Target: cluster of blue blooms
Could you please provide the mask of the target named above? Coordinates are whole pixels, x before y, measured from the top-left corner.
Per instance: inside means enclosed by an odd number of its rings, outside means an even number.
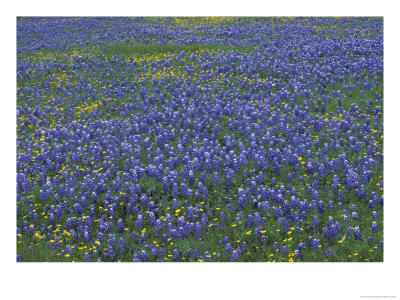
[[[46,253],[54,253],[56,259],[94,261],[268,261],[347,260],[349,253],[345,243],[368,249],[380,245],[366,255],[357,255],[363,260],[379,260],[382,246],[383,174],[383,80],[383,21],[378,18],[280,18],[195,19],[192,26],[174,18],[24,18],[18,20],[17,103],[17,209],[18,261],[29,260],[27,247],[44,245]],[[167,45],[171,40],[182,48],[175,52],[123,55],[109,55],[107,48],[120,44]],[[190,51],[185,48],[197,44],[213,47]]]

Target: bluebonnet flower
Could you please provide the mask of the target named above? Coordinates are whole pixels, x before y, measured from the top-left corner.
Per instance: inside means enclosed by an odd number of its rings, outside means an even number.
[[[363,184],[367,184],[369,182],[373,175],[373,174],[374,173],[369,170],[365,171],[364,171],[361,176],[361,181]]]
[[[213,182],[214,186],[217,186],[218,185],[220,181],[219,176],[217,172],[214,172],[213,177]]]
[[[225,236],[223,240],[222,239],[222,243],[226,244],[229,243],[229,239],[228,236]]]
[[[341,224],[338,222],[334,222],[336,223],[331,224],[323,229],[324,237],[324,238],[328,239],[332,239],[336,237],[341,231]]]
[[[114,234],[109,234],[108,244],[110,247],[114,247],[116,243],[116,235]]]
[[[355,227],[354,230],[354,236],[355,240],[363,240],[363,238],[361,230],[359,227]]]
[[[198,223],[196,223],[194,233],[194,237],[198,238],[201,237],[202,233],[202,229],[200,224]],[[207,223],[207,222],[208,221],[204,222]]]
[[[355,205],[353,203],[350,207],[350,210],[353,211],[357,211],[358,209],[359,208]]]
[[[166,243],[168,240],[168,235],[167,234],[163,234],[162,239],[163,243]]]
[[[71,229],[73,230],[70,230],[70,233],[72,242],[76,242],[74,243],[78,242],[79,238],[79,237],[75,230]]]
[[[379,230],[378,224],[374,221],[374,223],[373,221],[371,225],[372,231],[372,233],[377,233]]]
[[[264,179],[265,177],[263,173],[261,172],[259,172],[258,176],[256,178],[257,183],[260,184],[264,184],[265,179],[264,181]]]
[[[179,262],[181,259],[180,255],[178,251],[178,250],[175,249],[173,252],[173,261],[175,262]]]
[[[310,246],[313,248],[311,249],[317,250],[319,248],[320,244],[319,240],[315,239],[313,239]]]
[[[226,176],[225,183],[227,189],[231,189],[232,187],[232,179],[230,174],[229,174]]]
[[[257,225],[260,225],[264,223],[264,218],[257,212],[253,215],[255,215],[255,221]]]
[[[336,189],[338,186],[338,185],[340,182],[339,177],[338,179],[337,175],[334,175],[333,179],[332,180],[333,182],[331,188],[332,191]],[[338,194],[338,199],[339,197],[339,192]]]
[[[278,242],[274,242],[273,247],[276,253],[280,252],[279,251],[280,246],[279,246]]]
[[[190,186],[193,186],[195,182],[194,175],[193,177],[193,172],[191,171],[189,171],[189,175],[188,180]]]
[[[85,243],[89,243],[91,238],[90,233],[89,231],[85,230],[83,234],[83,242]]]
[[[357,188],[359,183],[358,182],[358,177],[357,173],[350,169],[347,171],[346,178],[346,188],[349,190]]]
[[[169,184],[168,177],[164,176],[163,179],[163,190],[164,194],[167,194],[169,190]]]
[[[246,242],[243,242],[242,245],[242,249],[247,250],[248,248],[248,246]]]
[[[326,256],[327,258],[331,258],[333,254],[332,250],[329,248],[326,250]]]
[[[348,216],[347,215],[343,215],[343,221],[344,223],[348,223]]]
[[[79,203],[75,203],[74,206],[74,212],[77,214],[82,214],[83,211],[81,205]]]
[[[145,251],[141,251],[137,254],[137,258],[138,258],[140,262],[146,262],[148,259],[147,253]]]
[[[188,189],[185,183],[183,181],[181,184],[181,196],[184,197],[188,196]]]
[[[68,218],[66,221],[66,228],[73,228],[71,227],[75,226],[75,219],[73,218]]]
[[[338,193],[338,201],[343,201],[344,199],[344,195],[342,190],[339,190]]]
[[[175,210],[179,208],[179,205],[177,199],[174,198],[172,201],[171,208]]]
[[[318,216],[314,216],[313,221],[313,223],[314,227],[318,227],[319,225],[319,220]]]
[[[252,215],[248,215],[246,221],[246,225],[247,227],[251,227],[254,223],[254,217]]]
[[[188,260],[192,257],[193,254],[191,249],[189,249],[191,248],[187,249],[186,254],[187,261]]]
[[[149,214],[149,224],[152,226],[156,226],[157,219],[156,218],[155,213],[151,211]],[[124,231],[120,232],[123,233],[123,232]]]
[[[238,261],[240,257],[240,254],[239,249],[235,249],[237,250],[233,250],[231,254],[231,259],[234,261]]]
[[[107,253],[106,251],[105,256],[109,257],[111,260],[115,260],[113,259],[117,256],[116,255],[114,251],[114,248],[112,247],[108,247],[107,249]]]
[[[366,199],[366,195],[367,197],[364,185],[363,184],[360,188],[359,195],[360,199],[364,199],[362,200]]]
[[[196,259],[200,257],[201,255],[200,251],[197,249],[195,249],[194,252],[194,258]]]
[[[352,216],[353,220],[359,221],[360,219],[357,213],[358,212],[353,211],[355,212],[352,212]]]
[[[174,197],[178,196],[179,192],[178,185],[176,182],[173,184],[172,191],[172,196]]]
[[[318,201],[319,199],[319,194],[317,189],[315,189],[315,186],[313,192],[312,190],[313,200]],[[319,201],[319,204],[322,203],[321,205],[323,206],[325,204],[321,201]]]
[[[226,214],[223,212],[221,212],[220,215],[220,220],[223,222],[227,221],[226,220]]]
[[[211,262],[212,260],[212,254],[211,256],[210,252],[206,251],[204,253],[204,258],[206,262]]]
[[[143,215],[142,217],[142,215],[138,215],[137,221],[136,222],[136,226],[138,230],[142,230],[144,225]]]
[[[118,233],[120,233],[120,234],[124,233],[125,229],[125,226],[121,217],[118,221]]]
[[[122,254],[125,252],[125,248],[126,240],[125,242],[124,238],[121,237],[119,241],[119,253]]]
[[[156,258],[158,256],[158,252],[156,248],[152,248],[151,251],[151,253],[150,253],[153,258]]]
[[[318,213],[322,215],[325,213],[325,206],[324,202],[320,201],[318,203]]]
[[[84,258],[85,262],[91,262],[92,261],[91,256],[88,252],[85,252],[85,254]]]
[[[346,240],[350,238],[353,232],[353,228],[349,226],[347,229],[346,236]]]
[[[229,244],[231,243],[227,243],[225,247],[225,250],[227,255],[232,252],[232,248],[233,249],[231,245]]]

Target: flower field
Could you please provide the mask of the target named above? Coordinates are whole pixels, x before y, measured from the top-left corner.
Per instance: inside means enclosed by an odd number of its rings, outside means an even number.
[[[257,18],[243,17],[161,18],[122,17],[58,18],[17,18],[17,261],[28,262],[383,262],[383,18]]]

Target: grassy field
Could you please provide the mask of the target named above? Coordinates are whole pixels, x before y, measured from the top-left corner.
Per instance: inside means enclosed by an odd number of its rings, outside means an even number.
[[[383,21],[378,18],[191,18],[45,18],[18,20],[17,37],[17,260],[40,262],[122,261],[263,262],[383,262]]]

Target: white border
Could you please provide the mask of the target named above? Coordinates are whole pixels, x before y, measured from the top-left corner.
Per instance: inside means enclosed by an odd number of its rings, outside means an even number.
[[[272,2],[258,1],[203,1],[199,2],[179,1],[124,2],[120,1],[68,1],[60,3],[52,1],[16,1],[15,5],[4,7],[2,16],[1,55],[2,60],[1,79],[2,86],[1,101],[1,196],[1,256],[2,292],[9,299],[113,299],[145,297],[152,299],[176,298],[195,299],[267,299],[360,299],[361,295],[370,296],[400,295],[393,275],[398,272],[398,233],[397,218],[399,210],[398,188],[399,164],[398,120],[399,98],[398,83],[399,77],[397,28],[398,18],[394,5],[381,4],[376,1],[310,1],[276,1]],[[63,264],[15,263],[15,161],[16,145],[15,141],[16,107],[15,101],[16,81],[16,16],[90,16],[94,15],[119,16],[127,15],[146,16],[336,16],[384,16],[385,60],[384,70],[385,98],[384,118],[385,158],[385,254],[385,263],[345,263],[269,264],[265,263],[207,264]]]

